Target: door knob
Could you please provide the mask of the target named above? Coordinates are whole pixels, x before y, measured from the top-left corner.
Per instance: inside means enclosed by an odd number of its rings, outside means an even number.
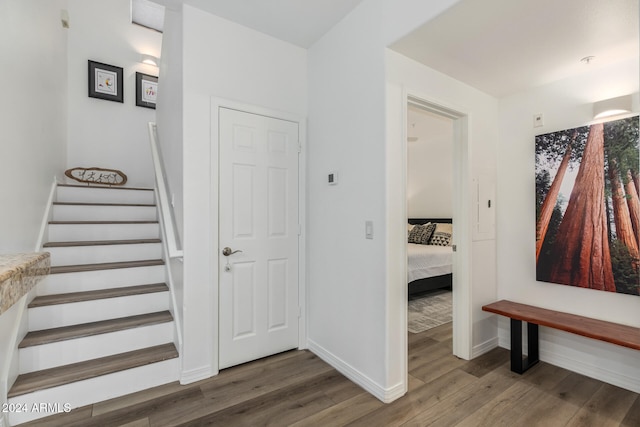
[[[230,247],[226,247],[222,250],[222,254],[225,256],[229,256],[236,253],[241,252],[242,252],[241,250],[237,250],[233,251]]]

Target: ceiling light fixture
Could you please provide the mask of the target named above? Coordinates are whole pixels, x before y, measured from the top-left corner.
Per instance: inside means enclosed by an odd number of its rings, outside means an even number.
[[[595,58],[595,56],[585,56],[587,57],[583,57],[580,61],[586,65],[589,65]]]
[[[596,102],[593,105],[593,109],[594,119],[599,119],[632,112],[632,95],[626,95]]]

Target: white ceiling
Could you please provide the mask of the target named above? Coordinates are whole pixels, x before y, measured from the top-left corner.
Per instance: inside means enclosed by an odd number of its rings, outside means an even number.
[[[449,9],[391,46],[393,50],[479,89],[498,98],[533,87],[550,83],[600,67],[606,67],[634,59],[636,64],[639,51],[639,0],[462,0]],[[162,4],[184,3],[307,49],[358,5],[363,0],[153,0]],[[596,56],[588,67],[579,60],[587,56]]]
[[[170,4],[177,1],[190,5],[218,16],[304,48],[308,48],[326,33],[345,16],[357,6],[363,0],[154,0],[159,3]]]
[[[428,66],[496,97],[502,97],[529,88],[557,81],[585,71],[587,66],[579,60],[589,55],[596,56],[588,67],[604,67],[639,56],[639,15],[638,0],[463,0],[439,16],[394,44],[390,48]]]

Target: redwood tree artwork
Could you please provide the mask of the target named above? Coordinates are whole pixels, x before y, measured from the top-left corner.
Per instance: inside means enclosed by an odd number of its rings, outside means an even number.
[[[635,180],[639,166],[638,141],[639,127],[638,116],[624,119],[536,136],[536,268],[537,280],[605,291],[640,295],[640,262],[638,234],[640,227],[640,204]]]

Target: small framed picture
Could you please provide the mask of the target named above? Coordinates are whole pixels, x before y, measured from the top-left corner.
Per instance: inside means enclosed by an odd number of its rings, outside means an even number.
[[[90,97],[113,101],[123,103],[123,68],[88,60],[88,96]]]
[[[156,109],[156,102],[158,81],[158,77],[145,74],[144,73],[136,72],[136,106]]]

